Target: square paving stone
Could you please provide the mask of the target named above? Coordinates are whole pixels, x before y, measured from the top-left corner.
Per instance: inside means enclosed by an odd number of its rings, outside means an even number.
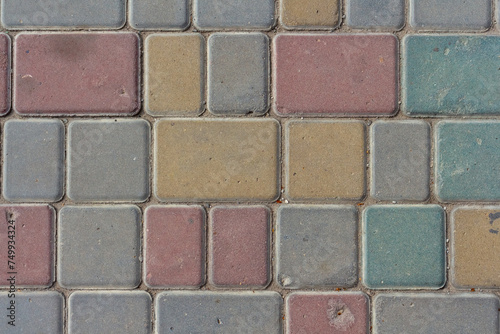
[[[0,116],[4,115],[10,111],[11,104],[10,99],[10,95],[11,61],[11,42],[10,37],[6,34],[0,32]]]
[[[96,333],[119,334],[127,333],[142,334],[151,334],[151,308],[152,300],[150,295],[144,291],[136,291],[120,292],[116,291],[104,292],[80,292],[71,293],[68,302],[68,334],[87,333]]]
[[[285,153],[284,157],[285,171],[285,195],[292,200],[334,200],[338,199],[359,200],[365,196],[365,179],[366,161],[365,138],[365,124],[359,121],[347,122],[321,121],[292,121],[285,124]]]
[[[16,287],[48,287],[52,285],[54,279],[55,265],[54,257],[55,227],[55,210],[49,205],[1,205],[0,210],[0,242],[2,249],[0,260],[3,265],[0,274],[0,287],[8,288],[12,285]],[[11,281],[13,275],[15,279]]]
[[[75,201],[94,201],[98,202],[111,201],[120,202],[127,201],[138,202],[145,201],[149,196],[149,181],[150,125],[146,120],[88,120],[70,122],[68,130],[68,196]]]
[[[65,206],[59,211],[58,228],[58,276],[57,280],[62,287],[70,289],[101,288],[133,289],[139,285],[141,278],[140,258],[141,254],[141,213],[139,208],[135,206],[118,205],[120,206]]]
[[[254,114],[263,114],[269,109],[269,40],[266,35],[259,33],[240,34],[218,33],[210,36],[208,40],[208,108],[211,113],[224,115],[256,113]]]
[[[265,288],[269,283],[271,278],[270,257],[271,238],[270,209],[264,206],[217,206],[210,211],[209,235],[209,282],[219,287],[247,288]]]
[[[430,125],[423,121],[376,121],[371,128],[371,195],[378,200],[403,200],[424,201],[429,197],[430,159],[431,144],[430,139]]]
[[[23,115],[131,115],[137,113],[140,108],[139,86],[140,40],[136,33],[116,33],[102,32],[100,33],[21,33],[16,36],[14,46],[14,110]]]
[[[129,22],[132,27],[139,30],[155,30],[159,29],[164,30],[185,30],[190,24],[190,5],[188,0],[129,0]]]
[[[157,116],[196,116],[203,112],[204,106],[205,41],[201,34],[154,34],[147,36],[145,44],[145,109],[150,115]]]
[[[500,178],[500,121],[489,120],[487,121],[443,121],[438,123],[436,127],[436,177],[436,194],[440,201],[495,201],[500,200],[500,188],[497,183]]]
[[[274,104],[275,112],[283,116],[305,116],[392,115],[398,110],[398,40],[394,35],[370,34],[345,34],[341,35],[327,34],[279,34],[273,41],[273,56]]]
[[[340,18],[339,14],[341,11],[339,0],[311,0],[307,1],[297,0],[281,0],[281,22],[285,29],[332,29],[337,27],[340,23]]]
[[[58,202],[63,196],[64,162],[65,149],[64,140],[65,132],[63,123],[58,120],[15,120],[11,119],[5,123],[4,132],[3,155],[3,195],[8,201],[17,202],[21,201],[36,202]]]
[[[279,194],[279,146],[280,128],[277,120],[267,119],[178,119],[162,120],[155,123],[155,173],[154,180],[156,197],[162,201],[207,201],[211,200],[224,201],[275,201]]]
[[[375,28],[376,29],[392,29],[399,30],[405,25],[405,0],[348,0],[346,3],[346,24],[352,28],[367,29]]]
[[[445,228],[445,212],[439,205],[374,205],[364,210],[363,215],[362,247],[363,251],[363,284],[370,289],[438,289],[444,286],[446,281]]]
[[[145,246],[144,281],[149,288],[197,288],[205,284],[205,237],[206,233],[205,224],[205,210],[200,206],[155,206],[147,207],[145,214],[145,231],[144,235]]]
[[[158,333],[256,333],[277,334],[282,333],[281,324],[281,314],[282,298],[277,292],[227,292],[217,293],[205,291],[197,292],[163,292],[157,295],[155,300],[156,318],[156,329]]]
[[[276,231],[277,235],[276,250],[276,277],[278,284],[284,288],[291,289],[319,287],[352,287],[358,282],[357,223],[357,212],[353,206],[339,206],[325,205],[321,206],[301,205],[280,206],[278,210]]]

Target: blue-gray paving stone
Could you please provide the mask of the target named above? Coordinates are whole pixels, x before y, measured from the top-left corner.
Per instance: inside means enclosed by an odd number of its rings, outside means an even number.
[[[281,314],[282,298],[277,292],[224,292],[218,293],[206,291],[186,292],[177,292],[171,291],[158,294],[155,301],[156,317],[156,332],[161,333],[257,333],[275,334],[282,333]]]
[[[99,292],[83,292],[79,291],[71,294],[68,301],[68,334],[93,333],[120,334],[147,334],[151,333],[151,310],[152,300],[149,294],[144,291],[131,291],[123,292],[119,291]]]
[[[379,294],[374,299],[373,330],[374,334],[426,333],[453,334],[469,334],[478,333],[499,334],[499,299],[493,294],[458,294],[454,295],[446,294],[415,293],[407,294],[395,293],[397,294]]]
[[[190,25],[190,19],[189,0],[129,0],[129,22],[132,27],[139,30],[154,30],[158,29],[165,30],[184,30]]]
[[[64,161],[64,124],[58,120],[10,120],[5,123],[4,133],[3,156],[3,195],[8,201],[49,202],[55,202],[61,199],[63,195]]]
[[[259,33],[253,33],[233,34],[219,33],[211,36],[208,40],[208,108],[211,113],[224,115],[253,113],[258,114],[264,114],[269,109],[269,41],[266,35]]]
[[[423,121],[376,121],[371,128],[371,183],[371,195],[378,200],[404,200],[425,201],[429,196],[430,158],[430,125]]]
[[[57,267],[58,281],[61,286],[72,289],[79,288],[103,288],[132,289],[139,285],[141,278],[141,232],[141,211],[137,206],[119,205],[117,206],[65,206],[59,211],[58,228],[58,256]]]
[[[150,142],[150,124],[144,120],[86,120],[70,122],[68,133],[68,169],[67,192],[69,197],[75,201],[88,201],[102,202],[106,201],[123,202],[143,202],[149,197],[149,164]]]
[[[348,0],[346,3],[346,21],[347,25],[353,28],[361,28],[365,29],[376,28],[385,29],[383,28],[399,29],[403,27],[405,22],[405,14],[404,10],[405,4],[405,0]]]
[[[349,287],[355,285],[358,279],[357,234],[357,210],[352,206],[314,205],[291,205],[279,207],[277,216],[276,277],[279,285],[285,288],[294,289],[300,288],[333,286],[338,287]]]

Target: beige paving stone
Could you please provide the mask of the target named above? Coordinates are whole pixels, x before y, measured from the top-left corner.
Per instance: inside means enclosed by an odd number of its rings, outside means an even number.
[[[281,0],[281,21],[284,26],[289,29],[320,28],[329,29],[337,27],[339,23],[339,14],[340,6],[338,0],[310,0],[306,1],[302,0]]]

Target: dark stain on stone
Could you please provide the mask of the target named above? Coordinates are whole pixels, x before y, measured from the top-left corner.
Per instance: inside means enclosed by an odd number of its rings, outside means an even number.
[[[490,221],[490,225],[494,225],[493,224],[496,220],[500,219],[500,212],[495,212],[497,213],[490,213],[489,216]],[[493,234],[497,234],[497,236],[500,232],[500,229],[490,229],[489,232]]]
[[[495,234],[499,234],[500,230],[490,229],[489,232]]]
[[[66,60],[75,61],[80,60],[84,58],[94,50],[93,46],[98,38],[99,37],[91,34],[63,34],[50,39],[49,45],[48,49],[53,53]]]
[[[439,52],[439,48],[434,48],[433,51],[435,52]]]

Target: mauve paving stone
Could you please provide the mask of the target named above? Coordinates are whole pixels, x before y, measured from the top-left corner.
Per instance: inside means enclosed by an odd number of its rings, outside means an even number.
[[[446,281],[445,228],[445,212],[439,205],[374,205],[364,210],[363,215],[362,247],[363,255],[363,282],[365,286],[371,289],[438,289],[444,286]]]
[[[202,206],[149,206],[145,212],[145,231],[144,235],[145,246],[144,281],[149,288],[197,288],[205,283],[205,212]]]
[[[281,22],[285,29],[329,29],[336,28],[340,22],[339,12],[340,14],[340,5],[339,0],[311,0],[307,1],[299,0],[281,0]]]
[[[266,35],[259,33],[236,34],[232,33],[218,33],[210,36],[208,43],[208,110],[215,114],[229,115],[254,113],[255,114],[263,114],[269,109],[269,40]]]
[[[4,115],[10,111],[11,104],[10,101],[10,94],[11,60],[11,42],[10,37],[6,34],[0,32],[0,116]]]
[[[350,34],[341,35],[323,34],[280,34],[274,38],[273,68],[274,92],[275,96],[274,105],[276,113],[283,116],[310,116],[314,115],[333,116],[360,115],[392,115],[397,111],[398,97],[397,81],[398,73],[398,40],[394,35],[384,34],[358,35]]]
[[[352,287],[358,282],[357,221],[357,212],[353,206],[313,205],[291,205],[279,207],[277,215],[276,268],[276,279],[278,284],[284,288],[291,289],[319,287]]]
[[[115,33],[103,32],[101,33],[22,33],[16,36],[14,46],[14,110],[23,115],[132,115],[140,110],[139,86],[139,49],[140,41],[137,33]]]
[[[134,29],[143,30],[155,30],[159,29],[164,30],[184,30],[190,25],[190,5],[188,0],[129,0],[129,23]]]
[[[405,0],[348,0],[346,3],[346,24],[352,28],[367,29],[401,29],[405,23]]]
[[[141,212],[138,207],[130,205],[119,205],[117,206],[65,206],[59,211],[58,228],[58,262],[57,281],[62,287],[70,289],[102,288],[133,289],[139,285],[141,278]]]

